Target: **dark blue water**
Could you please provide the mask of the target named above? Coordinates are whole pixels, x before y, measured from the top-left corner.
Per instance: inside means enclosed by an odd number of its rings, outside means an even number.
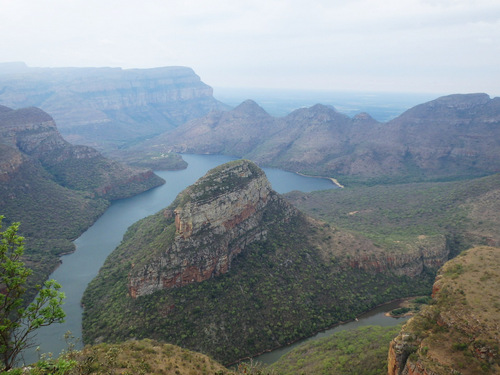
[[[69,330],[76,339],[81,338],[82,309],[80,305],[80,301],[87,284],[95,277],[106,258],[119,244],[126,230],[131,224],[168,206],[183,189],[192,184],[210,169],[234,159],[230,157],[217,155],[182,155],[189,165],[187,169],[179,171],[161,171],[156,173],[166,180],[166,184],[134,197],[113,202],[109,209],[84,233],[75,241],[76,249],[74,253],[62,257],[62,264],[50,277],[62,284],[62,291],[66,293],[64,309],[67,315],[65,323],[42,328],[38,330],[36,340],[39,344],[41,353],[52,353],[56,355],[68,347],[62,336]],[[309,191],[335,188],[332,182],[326,179],[304,177],[296,174],[276,169],[269,169],[263,168],[274,189],[281,194],[294,190]],[[35,349],[27,351],[24,355],[25,363],[31,363],[39,359]]]

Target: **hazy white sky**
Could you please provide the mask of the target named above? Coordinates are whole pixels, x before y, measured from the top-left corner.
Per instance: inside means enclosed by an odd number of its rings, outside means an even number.
[[[205,83],[215,87],[248,87],[304,89],[448,93],[486,92],[492,96],[500,96],[500,0],[317,0],[193,0],[189,1],[161,0],[0,0],[0,62],[23,61],[30,66],[111,66],[127,68],[140,68],[177,65],[192,67]]]

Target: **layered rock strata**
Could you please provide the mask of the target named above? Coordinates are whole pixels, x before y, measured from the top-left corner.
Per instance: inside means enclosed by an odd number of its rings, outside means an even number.
[[[241,160],[226,164],[211,171],[196,183],[181,193],[170,208],[164,211],[164,215],[174,221],[175,233],[172,240],[160,254],[148,260],[146,264],[134,266],[129,276],[129,293],[133,297],[150,294],[157,290],[181,286],[202,281],[227,272],[234,257],[245,249],[248,244],[265,239],[268,232],[262,224],[264,216],[274,209],[279,208],[281,213],[280,220],[285,221],[293,215],[298,215],[298,211],[278,196],[272,189],[264,173],[254,164],[248,161]]]
[[[0,115],[0,143],[21,153],[25,156],[25,160],[41,164],[57,183],[71,189],[93,192],[97,196],[112,199],[123,198],[143,191],[161,184],[163,181],[149,170],[129,167],[105,158],[96,150],[87,146],[74,146],[62,138],[52,117],[40,109],[33,107],[14,110],[3,106]],[[10,171],[20,162],[19,157],[7,159],[7,153],[2,158],[2,164],[6,169],[1,171],[3,175]]]
[[[213,91],[211,87],[202,82],[192,69],[185,67],[166,67],[150,69],[92,68],[31,68],[21,63],[13,69],[0,64],[0,102],[8,106],[16,108],[32,106],[40,107],[54,117],[64,137],[72,143],[89,145],[105,152],[173,128],[191,119],[202,116],[215,109],[221,109],[225,106],[213,98]]]

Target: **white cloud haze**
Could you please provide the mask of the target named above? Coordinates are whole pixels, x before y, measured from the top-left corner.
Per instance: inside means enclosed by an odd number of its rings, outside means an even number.
[[[500,2],[496,0],[344,0],[336,1],[268,0],[249,0],[242,2],[223,0],[207,1],[137,0],[0,0],[0,62],[23,61],[32,66],[118,66],[126,68],[141,68],[176,65],[191,66],[206,84],[217,87],[247,87],[374,91],[455,93],[460,92],[485,92],[493,96],[500,95]]]

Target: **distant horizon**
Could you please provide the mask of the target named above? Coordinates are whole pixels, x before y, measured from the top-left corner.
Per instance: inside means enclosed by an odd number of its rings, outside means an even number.
[[[229,91],[241,91],[260,92],[265,91],[270,93],[274,91],[289,92],[308,92],[322,94],[334,93],[335,94],[341,93],[350,94],[372,94],[377,95],[382,94],[395,95],[399,94],[406,95],[419,95],[438,98],[438,97],[457,94],[467,94],[484,93],[490,96],[490,98],[499,97],[500,91],[498,95],[485,91],[465,91],[449,92],[426,90],[402,90],[372,89],[328,87],[294,87],[256,86],[252,85],[248,86],[221,85],[208,82],[194,67],[186,65],[162,65],[146,67],[129,67],[104,65],[86,66],[34,66],[29,64],[24,61],[0,61],[0,74],[3,66],[14,65],[18,64],[23,65],[29,69],[63,69],[67,68],[84,69],[101,69],[142,70],[175,67],[191,68],[195,74],[199,76],[201,81],[209,86],[216,92],[216,90]]]
[[[131,70],[143,70],[181,67],[191,69],[200,79],[203,83],[211,87],[215,98],[231,107],[236,107],[244,101],[249,99],[254,101],[272,116],[279,117],[285,116],[297,109],[320,104],[332,106],[339,112],[351,117],[363,112],[367,113],[376,120],[382,122],[390,121],[400,115],[405,111],[415,106],[444,96],[458,94],[475,94],[473,93],[452,93],[414,92],[409,91],[401,92],[360,90],[333,88],[311,88],[241,87],[227,87],[216,85],[206,80],[194,68],[187,66],[159,66],[148,68],[129,68],[105,66],[87,66],[83,67],[67,66],[50,67],[44,66],[32,66],[22,61],[14,61],[12,62],[0,62],[0,78],[3,76],[27,73],[41,69],[119,69],[124,71]],[[492,98],[491,94],[485,93]]]
[[[163,66],[189,66],[205,81],[215,87],[261,87],[310,90],[321,89],[373,92],[487,93],[492,96],[500,96],[500,2],[496,0],[370,0],[310,1],[288,0],[279,1],[249,0],[243,3],[226,0],[207,1],[197,0],[188,1],[124,0],[119,3],[93,0],[51,0],[51,7],[37,0],[0,0],[0,49],[4,61],[23,61],[32,66],[63,67],[91,67],[102,66],[140,69]]]

